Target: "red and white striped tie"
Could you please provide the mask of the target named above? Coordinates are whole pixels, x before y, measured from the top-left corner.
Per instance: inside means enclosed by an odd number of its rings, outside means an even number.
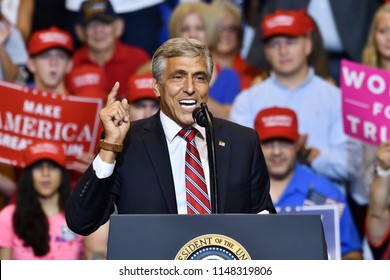
[[[187,141],[186,153],[185,158],[185,176],[186,188],[187,210],[187,214],[210,214],[211,212],[210,201],[208,193],[203,169],[199,153],[196,147],[195,142],[196,129],[183,129],[179,132],[179,136],[180,136]]]

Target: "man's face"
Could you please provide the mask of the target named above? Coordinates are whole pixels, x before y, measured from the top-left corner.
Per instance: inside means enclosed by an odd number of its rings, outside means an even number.
[[[115,21],[109,23],[99,20],[91,20],[84,28],[84,34],[85,42],[89,49],[95,52],[106,52],[110,51],[114,48],[117,37],[116,34],[117,34],[116,30],[117,26]]]
[[[159,103],[157,100],[149,99],[142,99],[136,101],[131,104],[130,115],[130,121],[133,121],[149,117],[155,114],[159,109]]]
[[[186,127],[191,126],[194,122],[191,112],[203,102],[207,102],[208,98],[209,82],[207,76],[207,66],[205,58],[201,57],[174,57],[166,59],[166,69],[162,77],[162,83],[160,84],[153,78],[153,88],[157,96],[160,96],[160,107],[163,112],[182,127]]]
[[[288,177],[293,172],[297,156],[297,143],[290,140],[280,138],[270,139],[271,140],[262,141],[261,146],[269,173],[270,177],[275,180],[282,180]]]
[[[67,52],[61,49],[50,49],[33,57],[29,63],[29,69],[34,75],[35,87],[42,90],[56,90],[59,85],[64,82],[64,77],[70,70],[72,65],[71,60]]]
[[[266,41],[264,50],[265,54],[267,60],[271,66],[272,70],[278,75],[287,77],[296,75],[305,71],[308,65],[308,57],[311,52],[311,47],[312,45],[311,40],[304,36],[298,37],[276,36]]]

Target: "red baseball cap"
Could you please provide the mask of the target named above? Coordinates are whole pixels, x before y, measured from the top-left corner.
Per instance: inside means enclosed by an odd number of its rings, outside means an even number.
[[[86,65],[81,65],[75,68],[67,75],[66,82],[67,87],[71,94],[77,96],[89,97],[100,98],[105,102],[108,94],[106,91],[106,80],[104,72],[105,71],[98,66],[85,64]]]
[[[314,25],[311,19],[307,14],[305,10],[277,10],[276,12],[266,15],[261,24],[261,27],[263,35],[262,39],[265,40],[271,37],[279,35],[284,35],[294,37],[310,34],[314,29]]]
[[[127,98],[129,103],[132,103],[138,100],[145,99],[152,99],[157,100],[157,98],[152,88],[153,80],[151,72],[146,74],[140,75],[134,75],[129,78],[127,86],[128,87],[128,91]]]
[[[30,56],[33,56],[49,49],[54,48],[61,48],[71,54],[73,51],[73,40],[70,34],[66,31],[60,29],[54,26],[53,26],[48,29],[39,30],[34,32],[31,37],[28,44],[28,52]]]
[[[297,141],[300,136],[298,132],[298,124],[297,117],[294,111],[287,108],[272,107],[260,111],[256,117],[254,126],[259,135],[261,140],[263,141],[276,138],[283,138],[288,139],[293,141]]]
[[[25,166],[29,166],[40,160],[50,160],[54,162],[63,167],[65,167],[66,158],[64,149],[62,145],[58,143],[54,142],[46,141],[36,141],[31,144],[26,148],[25,155]]]

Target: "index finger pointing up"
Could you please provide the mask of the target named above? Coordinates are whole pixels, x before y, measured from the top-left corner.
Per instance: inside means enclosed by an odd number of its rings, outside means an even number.
[[[116,97],[118,92],[118,90],[120,86],[119,82],[116,82],[111,90],[111,91],[107,97],[107,99],[106,106],[107,106],[115,102],[116,101]]]

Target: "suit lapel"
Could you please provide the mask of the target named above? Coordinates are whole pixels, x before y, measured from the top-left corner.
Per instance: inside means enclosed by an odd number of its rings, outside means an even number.
[[[164,132],[161,123],[160,118],[160,114],[156,113],[144,127],[145,133],[142,137],[144,143],[148,152],[151,162],[153,166],[159,182],[166,202],[170,213],[173,214],[178,214],[173,178],[168,149]]]
[[[229,172],[231,148],[231,142],[230,138],[225,134],[221,132],[221,128],[220,123],[214,122],[214,132],[215,144],[216,160],[216,164],[218,184],[218,197],[219,195],[218,203],[219,213],[223,213],[225,208],[227,189],[228,180],[227,180]]]

